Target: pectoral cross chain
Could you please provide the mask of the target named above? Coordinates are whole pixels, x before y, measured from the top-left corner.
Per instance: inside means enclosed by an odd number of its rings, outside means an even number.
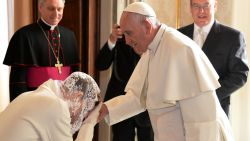
[[[55,63],[55,68],[56,66],[60,75],[62,72],[62,70],[61,70],[63,66],[62,62],[61,64],[58,58],[57,61],[56,65]]]

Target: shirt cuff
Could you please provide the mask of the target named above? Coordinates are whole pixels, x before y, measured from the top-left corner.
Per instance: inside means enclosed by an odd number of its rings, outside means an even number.
[[[111,42],[109,38],[108,41],[108,46],[110,50],[114,50],[112,49],[114,48],[116,44]]]

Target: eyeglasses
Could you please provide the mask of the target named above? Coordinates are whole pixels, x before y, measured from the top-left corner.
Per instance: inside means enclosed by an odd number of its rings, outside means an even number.
[[[211,4],[204,4],[202,5],[194,3],[191,5],[192,9],[197,10],[201,10],[201,9],[205,10],[209,10],[211,8]]]

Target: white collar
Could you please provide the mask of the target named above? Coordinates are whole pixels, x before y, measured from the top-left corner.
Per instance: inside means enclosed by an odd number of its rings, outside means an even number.
[[[156,35],[151,43],[149,44],[148,49],[154,53],[155,53],[159,45],[164,34],[165,30],[167,26],[163,24],[162,23]]]
[[[57,25],[52,25],[48,24],[41,16],[41,20],[47,25],[51,27],[50,30],[54,30]]]
[[[209,33],[213,25],[214,21],[213,19],[210,23],[202,27],[200,27],[196,24],[194,22],[194,31],[196,31],[200,28],[202,28],[202,31],[207,34]]]

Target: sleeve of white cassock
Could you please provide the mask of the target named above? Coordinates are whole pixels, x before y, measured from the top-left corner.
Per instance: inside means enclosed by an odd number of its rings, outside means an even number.
[[[118,96],[104,103],[107,106],[109,113],[105,118],[105,120],[108,125],[112,125],[129,118],[142,112],[145,111],[145,106],[142,106],[140,102],[140,99],[134,95],[131,91],[128,92],[124,95]]]
[[[91,123],[86,123],[82,125],[79,131],[76,141],[92,141],[94,129],[95,124]]]
[[[119,122],[129,118],[142,112],[146,110],[146,102],[145,104],[146,99],[145,88],[144,86],[147,73],[147,71],[149,60],[149,51],[148,51],[142,55],[127,84],[125,89],[126,93],[125,95],[121,95],[114,98],[110,100],[105,102],[105,104],[107,107],[109,112],[108,116],[105,117],[107,124],[112,125]]]
[[[99,115],[99,111],[101,107],[102,103],[99,103],[99,104],[89,115],[84,121],[80,129],[76,140],[74,141],[92,141],[93,136],[94,132],[94,126],[96,125],[98,116]]]

